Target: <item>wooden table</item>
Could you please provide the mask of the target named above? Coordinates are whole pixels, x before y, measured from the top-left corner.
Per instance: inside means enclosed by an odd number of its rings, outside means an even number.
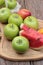
[[[22,8],[24,8],[29,9],[32,13],[32,15],[40,19],[43,19],[43,0],[19,0],[17,1],[21,4]],[[14,62],[6,60],[2,58],[0,58],[0,65],[43,65],[43,60],[35,61],[28,61],[24,62],[26,61],[22,62]]]

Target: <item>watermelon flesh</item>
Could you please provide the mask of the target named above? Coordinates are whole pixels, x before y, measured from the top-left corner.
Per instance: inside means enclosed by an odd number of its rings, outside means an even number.
[[[41,34],[37,31],[31,28],[29,28],[25,25],[22,26],[23,31],[19,34],[25,37],[29,40],[30,40],[30,47],[36,48],[42,46],[43,46],[43,34]]]

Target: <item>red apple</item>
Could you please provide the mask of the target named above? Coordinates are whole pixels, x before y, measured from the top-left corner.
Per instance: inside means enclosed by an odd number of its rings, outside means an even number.
[[[24,20],[27,16],[31,16],[31,12],[29,10],[25,9],[22,9],[18,11],[18,13]]]

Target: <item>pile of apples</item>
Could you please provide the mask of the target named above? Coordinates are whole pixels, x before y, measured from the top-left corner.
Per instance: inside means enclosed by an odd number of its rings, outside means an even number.
[[[21,10],[19,10],[17,13],[14,13],[13,14],[11,13],[10,9],[5,7],[0,9],[0,21],[2,24],[5,24],[5,27],[4,27],[4,34],[7,39],[8,40],[12,41],[12,48],[16,50],[16,52],[18,52],[18,53],[23,53],[26,52],[29,49],[29,47],[34,49],[38,49],[43,46],[43,35],[37,31],[38,30],[39,24],[38,24],[38,20],[34,16],[31,15],[31,12],[28,10],[27,9],[21,9]],[[12,0],[9,0],[9,1],[12,1]],[[1,1],[1,0],[0,0]],[[13,0],[14,1],[14,0]]]

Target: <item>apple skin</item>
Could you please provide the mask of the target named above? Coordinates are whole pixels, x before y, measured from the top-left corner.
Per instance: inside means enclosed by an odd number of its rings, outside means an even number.
[[[4,0],[0,0],[0,6],[1,6],[6,2]]]
[[[10,9],[14,9],[16,7],[17,3],[17,1],[15,0],[8,0],[7,2],[9,10]]]
[[[25,9],[22,9],[18,11],[18,13],[24,20],[27,16],[31,16],[31,12],[29,10]]]
[[[35,17],[31,16],[27,17],[26,18],[24,21],[24,25],[25,24],[29,27],[34,29],[37,30],[39,26],[38,21]]]
[[[21,36],[19,36],[15,37],[12,41],[12,46],[14,50],[15,48],[16,52],[21,53],[23,53],[27,51],[29,47],[29,42],[25,37]]]
[[[0,11],[0,22],[3,23],[7,23],[9,16],[10,18],[11,13],[9,9],[7,8],[1,8]]]
[[[6,7],[6,6],[5,2],[1,7],[2,8]]]
[[[16,14],[12,14],[9,18],[8,23],[11,23],[16,24],[19,28],[22,22],[23,24],[23,20],[21,16],[15,13]]]
[[[11,40],[18,35],[19,31],[18,27],[14,24],[7,24],[4,29],[4,33],[5,37],[9,40]]]

